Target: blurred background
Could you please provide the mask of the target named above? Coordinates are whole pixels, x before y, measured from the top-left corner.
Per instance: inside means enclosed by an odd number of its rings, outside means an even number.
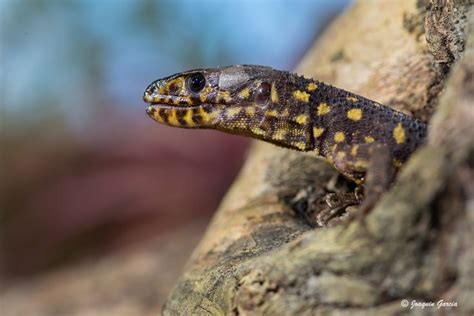
[[[217,132],[184,130],[157,125],[144,114],[143,90],[152,80],[188,69],[236,64],[259,64],[291,70],[330,20],[349,4],[349,0],[277,0],[273,1],[173,0],[150,1],[146,0],[0,0],[0,263],[0,276],[3,289],[3,303],[31,295],[41,290],[45,302],[44,289],[51,288],[49,280],[56,278],[55,289],[64,290],[62,280],[80,275],[86,278],[91,275],[83,272],[112,266],[120,271],[135,256],[147,256],[148,261],[139,261],[140,268],[133,267],[135,279],[153,277],[153,283],[139,288],[147,293],[147,304],[159,306],[175,280],[217,206],[243,163],[250,140]],[[121,271],[113,279],[119,279],[127,272]]]

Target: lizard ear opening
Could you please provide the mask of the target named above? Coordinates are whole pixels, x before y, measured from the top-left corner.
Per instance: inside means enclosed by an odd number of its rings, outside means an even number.
[[[259,86],[256,91],[255,100],[258,104],[265,104],[269,99],[271,92],[271,88],[270,84],[266,82],[262,82]]]

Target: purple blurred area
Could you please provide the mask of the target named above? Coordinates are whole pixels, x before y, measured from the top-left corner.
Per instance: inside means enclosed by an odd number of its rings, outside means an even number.
[[[35,137],[24,136],[19,143],[15,137],[4,148],[12,152],[7,156],[3,179],[1,186],[2,200],[11,212],[7,212],[2,225],[2,257],[4,274],[23,274],[38,271],[60,262],[77,260],[84,256],[95,255],[140,240],[155,237],[195,220],[210,216],[241,165],[245,149],[248,144],[247,139],[203,131],[195,134],[185,130],[175,130],[149,122],[144,116],[127,113],[115,113],[110,109],[103,114],[108,116],[106,124],[99,119],[91,124],[87,134],[81,138],[65,133],[54,135],[49,132],[35,131]]]
[[[348,1],[235,1],[159,1],[105,0],[101,1],[5,0],[0,2],[2,64],[0,73],[1,135],[0,227],[1,235],[0,254],[2,278],[13,279],[29,276],[142,243],[168,233],[194,221],[208,220],[237,173],[244,159],[250,140],[217,132],[184,130],[161,126],[146,117],[141,99],[145,86],[157,78],[191,68],[244,63],[264,64],[278,68],[291,69],[329,19],[346,5]]]

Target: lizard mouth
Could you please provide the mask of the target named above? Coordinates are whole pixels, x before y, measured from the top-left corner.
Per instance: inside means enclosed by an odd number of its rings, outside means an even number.
[[[145,92],[143,99],[145,102],[149,104],[148,107],[152,106],[158,108],[181,108],[183,109],[196,107],[198,106],[193,106],[193,102],[191,98],[187,96],[160,95],[158,94],[152,95]]]

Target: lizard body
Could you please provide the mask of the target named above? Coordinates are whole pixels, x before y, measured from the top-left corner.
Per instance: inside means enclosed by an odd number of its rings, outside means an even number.
[[[188,128],[208,128],[259,139],[276,145],[301,151],[310,151],[327,159],[341,173],[358,184],[363,184],[377,153],[383,152],[394,174],[424,140],[426,136],[426,123],[376,102],[350,92],[310,79],[287,72],[262,66],[244,65],[237,65],[221,68],[192,70],[154,81],[147,87],[143,99],[149,104],[146,109],[147,114],[157,122],[177,127]]]

